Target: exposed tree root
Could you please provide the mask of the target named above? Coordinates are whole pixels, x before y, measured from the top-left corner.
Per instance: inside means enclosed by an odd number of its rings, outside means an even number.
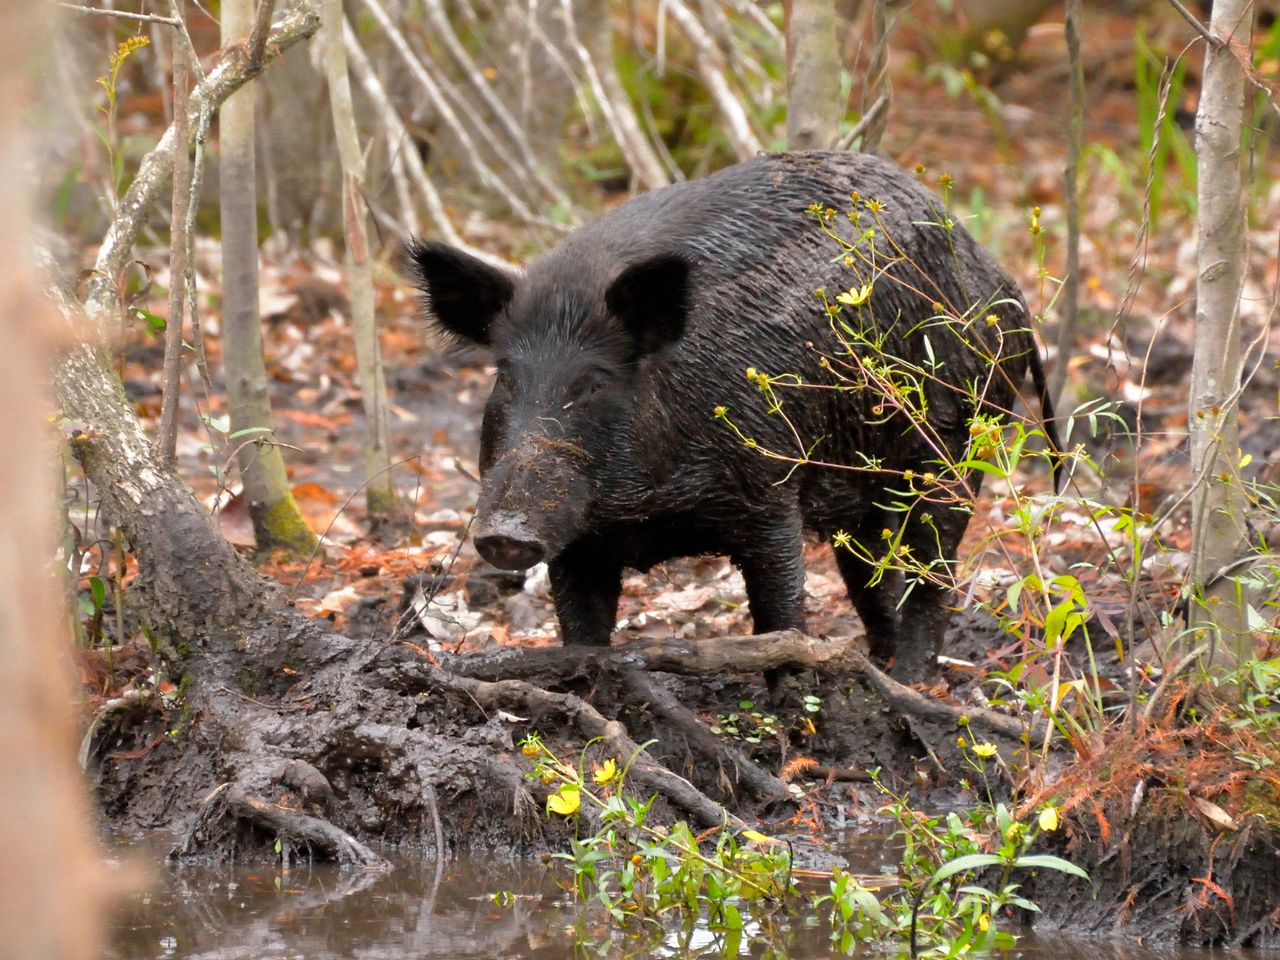
[[[734,785],[742,785],[755,800],[775,802],[791,799],[785,784],[765,771],[739,750],[722,742],[686,707],[672,694],[662,688],[640,669],[623,667],[617,673],[635,702],[646,705],[671,728],[685,737],[693,748],[706,760],[731,773],[731,779],[722,771],[721,777],[727,780],[725,793],[734,794]]]
[[[344,865],[381,868],[386,867],[386,861],[367,846],[326,820],[305,813],[299,810],[253,796],[241,786],[233,785],[226,793],[227,811],[249,822],[264,827],[279,837],[327,853]]]
[[[459,674],[494,681],[509,678],[538,678],[543,682],[563,682],[579,676],[596,676],[605,671],[643,670],[685,675],[762,674],[778,670],[813,669],[828,673],[858,673],[866,678],[879,695],[896,711],[904,716],[953,724],[964,718],[970,723],[1017,741],[1029,731],[1034,738],[1044,737],[1044,722],[1031,723],[975,705],[961,706],[935,700],[894,679],[872,663],[851,641],[810,638],[796,631],[788,630],[764,634],[698,640],[642,641],[619,648],[565,647],[510,650],[456,659],[448,665]]]
[[[631,760],[630,778],[643,789],[661,794],[675,807],[684,811],[706,828],[727,823],[737,828],[745,826],[741,819],[707,796],[689,782],[647,756],[619,721],[607,718],[588,702],[573,694],[553,692],[523,681],[511,679],[492,682],[458,675],[421,661],[401,660],[397,668],[421,690],[445,689],[465,693],[483,710],[528,712],[535,721],[553,718],[575,727],[583,737],[601,740],[605,749],[616,757]]]

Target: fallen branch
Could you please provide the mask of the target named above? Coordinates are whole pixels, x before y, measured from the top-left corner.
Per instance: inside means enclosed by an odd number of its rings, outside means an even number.
[[[447,661],[447,668],[461,675],[487,680],[545,678],[568,679],[578,675],[594,675],[603,670],[615,670],[628,667],[683,675],[760,674],[773,669],[839,668],[854,651],[852,640],[813,639],[791,629],[757,635],[687,640],[638,641],[619,647],[602,648],[569,646],[503,650],[496,653],[460,657]]]
[[[981,707],[953,705],[930,698],[909,687],[898,682],[875,666],[861,652],[853,651],[849,657],[856,667],[868,680],[889,706],[901,713],[920,719],[959,724],[963,717],[971,725],[981,726],[1001,735],[1020,741],[1027,732],[1041,739],[1049,729],[1045,721],[1033,722],[1025,721]]]

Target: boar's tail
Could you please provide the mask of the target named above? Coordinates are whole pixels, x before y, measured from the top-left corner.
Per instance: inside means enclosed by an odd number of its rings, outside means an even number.
[[[1052,461],[1053,484],[1056,493],[1061,489],[1064,470],[1064,460],[1061,442],[1058,434],[1052,397],[1049,393],[1041,355],[1038,346],[1034,346],[1031,352],[1030,374],[1041,405],[1041,424]]]

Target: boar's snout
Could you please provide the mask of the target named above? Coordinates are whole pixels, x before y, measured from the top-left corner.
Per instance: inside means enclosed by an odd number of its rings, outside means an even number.
[[[482,530],[477,533],[474,539],[476,549],[483,558],[495,567],[507,570],[523,570],[534,566],[546,558],[546,547],[529,527],[521,516],[509,514],[499,514],[490,518]]]

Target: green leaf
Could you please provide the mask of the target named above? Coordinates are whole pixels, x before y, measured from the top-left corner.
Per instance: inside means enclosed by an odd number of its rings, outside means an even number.
[[[1008,477],[1007,471],[1001,467],[983,460],[977,459],[967,459],[956,464],[954,469],[958,472],[965,469],[971,469],[1001,478]]]
[[[132,311],[136,318],[144,321],[149,332],[154,335],[163,332],[167,326],[167,320],[149,311],[144,308],[135,306]]]
[[[741,931],[743,924],[741,913],[736,905],[729,903],[725,903],[722,907],[725,929],[733,931]]]
[[[101,577],[96,576],[89,578],[89,582],[93,605],[93,613],[99,613],[104,607],[106,590],[104,581]]]
[[[1054,870],[1078,877],[1087,881],[1089,877],[1088,873],[1080,867],[1060,857],[1044,854],[1020,856],[1014,861],[1013,866],[1021,868],[1038,868]]]
[[[992,854],[970,854],[958,858],[945,864],[936,871],[930,879],[930,883],[935,883],[960,873],[1001,864],[1005,861],[999,856]]]

